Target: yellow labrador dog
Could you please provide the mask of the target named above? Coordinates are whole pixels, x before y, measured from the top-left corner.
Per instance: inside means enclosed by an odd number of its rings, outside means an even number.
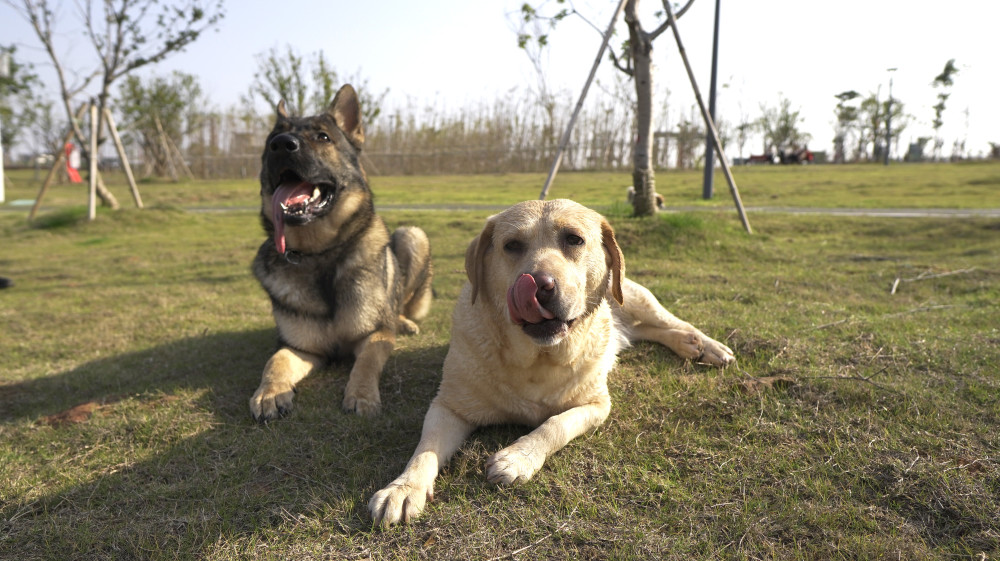
[[[724,367],[735,360],[731,349],[666,311],[647,289],[625,278],[623,258],[610,225],[600,214],[569,200],[525,201],[489,218],[482,232],[471,243],[465,255],[469,282],[464,286],[453,314],[452,337],[439,390],[426,415],[419,444],[403,473],[371,498],[368,507],[374,521],[386,525],[409,521],[419,514],[433,494],[433,482],[439,470],[477,426],[515,422],[537,428],[488,459],[485,472],[489,482],[511,483],[529,480],[549,456],[578,436],[602,424],[611,410],[607,379],[618,352],[632,340],[652,340],[665,345],[684,358]]]

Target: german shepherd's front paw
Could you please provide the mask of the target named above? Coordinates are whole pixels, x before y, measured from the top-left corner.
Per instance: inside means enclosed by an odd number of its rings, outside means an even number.
[[[250,400],[250,408],[252,416],[256,421],[263,422],[287,415],[293,408],[294,388],[291,384],[272,383],[262,383]]]
[[[404,316],[400,315],[397,322],[397,333],[404,335],[414,335],[419,334],[419,326],[415,322]]]

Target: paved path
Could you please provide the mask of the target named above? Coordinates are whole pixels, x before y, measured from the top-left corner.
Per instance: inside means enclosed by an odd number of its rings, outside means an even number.
[[[1000,217],[1000,208],[984,209],[946,209],[938,208],[916,209],[894,208],[831,208],[809,207],[752,207],[744,207],[747,213],[821,214],[826,215],[867,216],[898,218],[927,217],[959,218],[980,217]],[[472,210],[497,211],[505,209],[508,205],[455,205],[439,204],[417,205],[389,205],[377,205],[379,210]],[[735,208],[718,206],[682,206],[682,207],[665,207],[664,212],[731,211],[735,212]]]
[[[976,209],[918,208],[838,208],[749,206],[744,209],[749,214],[762,213],[810,214],[899,218],[930,217],[939,218],[966,218],[975,217],[1000,218],[1000,208]],[[508,205],[476,204],[386,204],[377,206],[377,210],[454,211],[466,210],[491,212],[505,209]],[[260,207],[238,206],[229,207],[213,206],[188,206],[183,209],[192,212],[207,213],[240,211],[245,212],[258,212]],[[693,212],[714,211],[721,212],[730,211],[735,212],[735,208],[723,206],[677,206],[663,209],[667,212]],[[0,205],[0,211],[12,211],[27,212],[30,206],[15,204]]]

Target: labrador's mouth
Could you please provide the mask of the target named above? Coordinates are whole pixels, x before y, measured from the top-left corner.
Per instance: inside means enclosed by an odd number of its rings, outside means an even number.
[[[566,336],[571,328],[575,320],[550,319],[535,323],[525,323],[521,326],[524,333],[541,342],[549,342],[559,340]]]
[[[539,289],[533,276],[529,274],[522,274],[507,291],[507,304],[510,320],[521,327],[526,334],[540,342],[550,342],[558,340],[565,336],[568,332],[575,320],[558,318],[554,313],[543,306],[539,301],[537,297]]]

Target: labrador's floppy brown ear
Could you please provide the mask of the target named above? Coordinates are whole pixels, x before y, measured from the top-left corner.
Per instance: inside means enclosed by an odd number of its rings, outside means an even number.
[[[485,259],[486,253],[492,245],[492,240],[494,225],[493,221],[489,219],[481,233],[474,238],[468,247],[466,253],[466,272],[472,288],[471,299],[471,303],[474,304],[481,286],[485,284]]]
[[[625,274],[625,267],[623,255],[617,243],[613,229],[608,221],[602,217],[601,227],[602,235],[602,241],[608,261],[608,265],[612,274],[612,279],[611,294],[619,305],[623,304],[622,280]]]

